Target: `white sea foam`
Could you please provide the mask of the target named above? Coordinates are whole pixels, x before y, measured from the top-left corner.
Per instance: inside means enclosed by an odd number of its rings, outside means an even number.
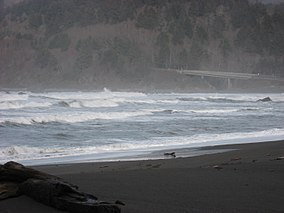
[[[120,105],[114,101],[116,100],[112,100],[102,99],[104,100],[99,100],[85,101],[81,101],[81,104],[85,107],[116,107]]]
[[[21,146],[14,146],[0,148],[0,163],[3,163],[12,160],[18,160],[37,159],[48,158],[64,156],[69,156],[75,153],[79,150],[74,149],[70,149],[65,147],[41,147]]]
[[[168,109],[162,108],[164,109],[147,109],[147,111],[150,111],[154,113],[165,113],[169,114],[176,113],[185,113],[204,114],[219,114],[217,115],[224,114],[230,114],[239,113],[237,114],[244,113],[249,113],[247,112],[253,113],[257,113],[257,111],[261,110],[264,112],[271,111],[271,108],[266,108],[262,109],[257,107],[239,107],[237,108],[227,108],[205,109],[179,109],[181,110],[173,109]]]
[[[238,112],[239,113],[249,112],[258,113],[256,112],[262,110],[261,108],[255,107],[237,107],[239,108],[235,108],[213,109],[200,109],[190,110],[186,110],[186,112],[198,113],[201,114],[233,114]],[[270,111],[266,109],[265,109],[262,111]]]
[[[15,158],[19,158],[23,155],[28,155],[35,154],[35,153],[39,154],[41,153],[41,149],[40,148],[24,146],[9,146],[11,147],[0,148],[0,158],[8,158],[10,157]]]
[[[284,129],[271,129],[262,131],[248,133],[244,132],[220,134],[200,134],[189,137],[185,137],[181,136],[177,137],[157,137],[150,140],[140,141],[117,141],[114,143],[94,146],[72,147],[42,147],[20,146],[12,146],[0,148],[0,163],[3,163],[9,160],[27,160],[48,158],[77,157],[86,155],[95,154],[91,156],[92,160],[96,160],[96,156],[110,155],[111,153],[122,152],[126,155],[130,155],[139,151],[147,151],[148,152],[172,148],[184,148],[231,144],[233,142],[237,144],[255,142],[262,142],[270,140],[280,140],[284,139]]]
[[[260,142],[280,140],[284,140],[284,129],[279,129],[276,128],[268,130],[253,132],[239,132],[235,133],[213,134],[199,134],[191,136],[163,137],[157,137],[150,139],[152,140],[139,141],[128,143],[119,143],[100,146],[98,149],[96,146],[96,151],[121,151],[142,150],[146,150],[151,151],[165,149],[172,147],[178,148],[195,147],[208,146],[219,145],[232,144],[232,142],[239,144],[243,143]]]
[[[143,93],[133,92],[118,92],[105,91],[101,92],[58,92],[44,93],[38,94],[39,97],[43,97],[48,98],[62,100],[85,100],[104,99],[115,98],[119,97],[123,98],[127,98],[136,97],[134,98],[141,97],[146,97],[147,95]]]
[[[19,94],[14,92],[12,93],[0,92],[0,100],[1,102],[10,101],[14,101],[27,100],[29,96],[29,94]]]
[[[137,112],[109,112],[105,113],[99,112],[96,113],[92,112],[85,113],[59,114],[50,114],[38,116],[37,115],[26,117],[8,117],[0,118],[0,123],[23,124],[28,125],[38,123],[58,122],[67,123],[71,123],[84,122],[88,121],[101,119],[102,120],[109,120],[124,119],[137,116],[150,115],[151,113],[152,112],[143,111],[139,111]]]
[[[190,112],[196,113],[213,114],[228,113],[237,112],[240,110],[236,109],[205,109],[203,110],[190,110]]]
[[[156,102],[160,103],[165,104],[177,104],[181,101],[177,100],[159,100]]]
[[[154,142],[149,142],[148,141],[148,146],[153,148],[156,147],[158,148],[163,147],[192,147],[203,146],[222,145],[236,143],[242,143],[259,142],[280,140],[284,140],[284,129],[274,128],[275,129],[263,130],[265,131],[249,132],[226,133],[220,134],[200,134],[194,135],[190,137],[167,137],[169,138],[162,137],[160,138],[158,137],[154,139]],[[144,144],[147,144],[145,141]]]
[[[284,113],[283,108],[284,94],[153,94],[114,92],[107,90],[100,92],[66,92],[44,93],[0,93],[0,97],[6,96],[0,100],[0,132],[1,136],[0,141],[0,161],[18,159],[45,159],[48,164],[50,159],[61,158],[67,159],[76,158],[85,155],[96,153],[94,158],[120,152],[120,154],[130,155],[139,151],[146,152],[170,148],[204,146],[208,145],[242,143],[284,139],[283,129],[279,129]],[[79,132],[68,138],[69,145],[65,144],[67,139],[55,136],[59,134],[75,130]],[[267,103],[256,101],[267,96],[274,101]],[[260,129],[266,129],[275,128],[264,131],[256,131]],[[44,142],[40,140],[44,137]]]
[[[181,94],[176,94],[176,96],[180,96],[176,99],[183,101],[199,101],[226,102],[256,102],[260,99],[264,98],[265,97],[269,97],[271,98],[273,102],[284,102],[284,93],[279,93],[281,94],[214,94],[216,95],[208,94]]]
[[[142,99],[138,100],[140,99],[127,99],[122,102],[129,103],[144,104],[154,104],[157,102],[155,100],[145,99],[140,100]]]
[[[63,101],[59,102],[59,105],[66,107],[77,108],[87,107],[91,108],[106,107],[116,107],[120,105],[116,102],[122,101],[120,100],[114,100],[102,99],[98,99],[96,100],[81,100]]]
[[[43,108],[50,107],[52,104],[48,102],[36,102],[30,101],[32,102],[20,101],[6,101],[4,102],[0,102],[0,110],[14,109],[29,108]]]

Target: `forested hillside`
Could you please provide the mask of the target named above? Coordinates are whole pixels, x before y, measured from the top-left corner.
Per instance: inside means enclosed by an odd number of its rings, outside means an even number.
[[[87,88],[100,88],[105,86],[138,88],[143,87],[160,88],[171,86],[191,87],[190,82],[179,76],[154,72],[151,67],[175,68],[222,71],[256,73],[279,76],[284,76],[284,5],[265,5],[258,3],[250,3],[246,0],[216,0],[212,1],[202,0],[115,0],[27,0],[10,7],[4,7],[4,0],[0,0],[0,87],[28,87],[35,85],[50,88],[54,87],[63,88],[78,85]]]

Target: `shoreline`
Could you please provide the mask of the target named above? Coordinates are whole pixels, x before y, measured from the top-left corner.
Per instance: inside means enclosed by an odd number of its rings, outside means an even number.
[[[220,212],[238,212],[265,213],[270,212],[279,213],[284,211],[283,201],[284,181],[284,139],[283,141],[218,146],[218,149],[233,149],[232,151],[215,154],[204,155],[193,157],[156,160],[109,162],[37,166],[33,168],[61,177],[67,181],[79,186],[79,190],[93,194],[101,200],[112,202],[116,200],[120,200],[127,205],[121,207],[123,213],[135,212],[140,213],[162,212],[166,213],[175,212],[195,212],[199,213]],[[28,212],[57,213],[61,212],[36,202],[26,196],[0,201],[1,212],[5,213]],[[203,148],[208,150],[216,149],[217,146]]]
[[[232,149],[218,149],[219,146],[227,146],[225,145],[217,145],[215,146],[209,146],[195,147],[183,148],[163,149],[147,153],[144,151],[137,151],[136,154],[129,155],[123,154],[119,156],[119,152],[112,156],[108,157],[97,158],[91,157],[97,154],[87,154],[75,156],[57,157],[44,159],[20,160],[19,162],[24,165],[31,167],[53,166],[57,166],[75,164],[101,163],[106,163],[129,162],[141,161],[156,160],[169,160],[175,158],[172,156],[167,156],[163,153],[168,153],[175,152],[177,158],[184,158],[200,156],[205,155],[216,154],[224,152],[232,151]],[[257,143],[262,143],[261,141]]]
[[[35,159],[19,160],[18,162],[24,165],[32,167],[45,166],[61,165],[76,164],[93,163],[124,162],[143,161],[152,160],[163,160],[172,159],[172,156],[165,156],[164,153],[168,153],[175,152],[176,158],[182,158],[195,157],[205,155],[216,154],[225,152],[234,151],[234,147],[248,144],[269,143],[277,142],[282,140],[275,136],[273,140],[272,137],[267,137],[272,140],[265,140],[265,136],[263,139],[259,138],[256,143],[255,140],[257,138],[248,138],[242,141],[237,139],[229,140],[233,143],[223,144],[222,145],[222,141],[211,145],[212,142],[202,144],[188,145],[190,146],[173,147],[171,148],[167,147],[160,149],[150,151],[140,150],[132,150],[130,155],[127,151],[120,151],[112,153],[95,153],[76,155],[64,156],[60,157],[44,158]],[[2,162],[3,164],[6,162]]]
[[[30,165],[29,167],[45,171],[45,169],[52,172],[54,168],[58,168],[62,169],[66,167],[73,167],[77,169],[80,167],[89,167],[89,165],[97,165],[101,167],[101,165],[109,165],[107,164],[118,166],[121,164],[130,164],[165,161],[168,162],[172,161],[175,162],[184,160],[188,161],[191,159],[201,159],[216,158],[219,156],[236,155],[240,152],[241,153],[245,150],[253,151],[252,148],[254,147],[258,148],[261,147],[278,146],[283,145],[279,151],[283,150],[283,157],[284,155],[284,140],[266,141],[262,142],[242,143],[231,144],[219,145],[206,146],[198,147],[187,148],[167,149],[163,149],[159,151],[155,151],[155,154],[152,156],[157,156],[156,152],[160,153],[158,158],[151,158],[149,154],[147,154],[142,158],[138,157],[141,155],[137,155],[131,158],[126,157],[125,159],[117,159],[97,161],[92,161],[92,160],[84,162],[70,162],[62,163],[46,164]],[[183,152],[187,153],[183,155],[177,155],[176,158],[169,156],[165,156],[162,154],[173,151],[177,153]],[[188,150],[191,150],[189,155]]]

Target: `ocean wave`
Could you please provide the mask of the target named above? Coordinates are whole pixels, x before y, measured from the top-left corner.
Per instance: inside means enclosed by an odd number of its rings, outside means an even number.
[[[49,148],[45,147],[41,147],[23,146],[15,145],[8,147],[0,148],[0,162],[2,161],[4,162],[12,160],[19,160],[34,159],[38,159],[55,157],[72,155],[73,150],[71,151],[70,149],[62,147],[61,148],[57,147]]]
[[[26,160],[37,159],[37,160],[46,158],[67,157],[77,156],[91,154],[99,154],[111,152],[130,150],[138,147],[134,144],[132,144],[125,142],[118,142],[120,143],[95,146],[91,146],[69,147],[43,147],[23,146],[17,145],[6,147],[0,147],[0,163],[5,162],[12,160]]]
[[[183,97],[181,98],[177,98],[177,100],[182,101],[188,102],[195,101],[207,101],[208,99],[204,97]]]
[[[251,102],[256,102],[252,100],[246,100],[236,99],[221,97],[200,97],[198,98],[196,97],[192,98],[179,98],[177,99],[181,101],[192,102],[196,101],[207,102],[213,102],[220,103],[224,102],[229,103],[234,103]]]
[[[43,98],[47,98],[55,100],[92,100],[101,99],[120,98],[130,98],[134,97],[137,98],[142,97],[146,97],[147,95],[143,93],[135,92],[113,92],[106,90],[105,91],[99,92],[58,92],[42,93],[34,95],[34,97]]]
[[[0,99],[2,102],[9,101],[23,101],[28,99],[29,98],[29,94],[27,93],[21,94],[23,93],[17,93],[13,92],[9,93],[5,92],[0,92]]]
[[[162,114],[172,114],[179,111],[171,109],[147,109],[147,111],[149,111],[155,114],[159,114],[157,115]]]
[[[0,163],[9,160],[26,160],[48,158],[80,156],[92,154],[98,154],[91,157],[95,160],[97,156],[104,156],[104,154],[109,154],[117,152],[124,152],[130,155],[136,151],[145,151],[149,152],[166,149],[190,148],[197,147],[232,144],[238,144],[256,142],[260,142],[282,140],[284,139],[284,129],[275,128],[267,130],[251,132],[242,132],[218,134],[198,134],[190,136],[159,137],[156,137],[141,141],[127,141],[121,140],[113,141],[113,143],[108,143],[94,146],[58,147],[45,147],[19,146],[0,147]]]
[[[120,105],[114,101],[105,99],[103,100],[99,100],[99,99],[97,100],[84,100],[78,101],[80,100],[65,101],[61,101],[58,103],[59,105],[64,107],[79,108],[86,107],[91,108],[108,107],[116,107]]]
[[[31,147],[25,146],[9,146],[11,147],[0,148],[0,158],[7,157],[14,157],[18,158],[22,155],[36,153],[42,153],[40,148]]]
[[[206,99],[208,100],[206,101],[215,102],[219,102],[217,103],[223,102],[236,103],[251,102],[256,102],[253,100],[249,100],[235,99],[231,98],[219,97],[210,97]]]
[[[148,111],[140,111],[138,112],[110,112],[104,113],[98,112],[99,113],[94,113],[62,114],[50,114],[39,116],[22,117],[18,117],[0,118],[0,124],[5,124],[9,125],[14,124],[22,124],[26,125],[37,124],[43,124],[52,122],[65,123],[74,123],[85,122],[93,120],[109,120],[126,119],[132,117],[149,115],[152,113]]]
[[[185,110],[181,109],[180,110],[174,109],[149,109],[147,110],[157,114],[167,114],[182,113],[186,113],[205,114],[224,114],[240,112],[250,112],[262,110],[260,109],[262,108],[252,107],[245,108],[247,107],[243,108],[235,108],[217,109],[189,109]],[[269,111],[269,109],[263,109],[263,111]]]
[[[197,113],[204,114],[215,114],[230,113],[237,112],[240,110],[238,109],[206,109],[202,110],[188,110],[187,112]]]
[[[147,104],[153,104],[157,103],[157,101],[148,99],[136,99],[118,98],[111,98],[107,99],[89,99],[83,100],[85,99],[77,100],[65,100],[58,102],[59,105],[64,107],[79,108],[86,107],[90,108],[109,107],[117,107],[121,104],[142,104],[140,105]]]
[[[218,109],[211,109],[193,110],[187,110],[187,112],[197,113],[204,114],[224,114],[233,113],[231,114],[238,113],[240,116],[241,114],[239,113],[246,115],[249,113],[257,113],[262,112],[262,115],[266,115],[266,113],[272,110],[272,108],[268,108],[250,107],[242,107],[240,108],[236,108]]]
[[[238,110],[236,109],[213,109],[197,110],[198,109],[194,110],[193,109],[191,110],[182,110],[168,109],[164,109],[166,110],[156,111],[156,113],[167,114],[174,114],[183,113],[187,113],[192,114],[190,113],[203,114],[221,114],[234,112],[238,112]]]
[[[177,104],[181,101],[177,100],[159,100],[156,102],[160,103],[165,104]]]
[[[256,102],[260,99],[264,98],[265,97],[270,97],[272,100],[272,102],[277,102],[281,103],[284,102],[284,95],[282,94],[264,94],[266,95],[260,94],[250,94],[246,95],[240,94],[224,94],[224,96],[217,95],[215,96],[203,94],[198,94],[200,95],[193,95],[190,97],[178,97],[177,100],[189,102],[192,101],[192,102],[196,101],[205,102],[203,101],[210,102],[223,103],[221,102],[230,103],[241,103],[245,102],[252,103]]]
[[[43,108],[50,107],[52,104],[48,102],[34,102],[12,101],[6,101],[4,102],[0,102],[0,110],[16,109],[27,108]]]
[[[151,148],[155,148],[155,147],[160,149],[161,147],[165,148],[172,147],[197,147],[219,145],[234,144],[245,143],[260,142],[280,140],[284,140],[284,129],[274,128],[273,129],[251,132],[238,132],[234,133],[214,134],[199,134],[187,137],[182,136],[170,137],[160,137],[152,138],[151,141],[146,141],[142,142],[147,149]]]

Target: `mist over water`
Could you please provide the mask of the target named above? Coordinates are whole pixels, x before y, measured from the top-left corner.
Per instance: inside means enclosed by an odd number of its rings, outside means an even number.
[[[16,92],[0,92],[0,163],[12,160],[34,164],[38,162],[50,163],[82,161],[90,160],[95,161],[148,153],[159,150],[168,149],[174,150],[180,148],[200,147],[210,145],[255,142],[284,139],[284,94],[210,94],[162,93],[112,92],[106,89],[101,92],[54,92],[50,93]],[[257,100],[267,96],[271,98],[273,102],[258,102]]]

